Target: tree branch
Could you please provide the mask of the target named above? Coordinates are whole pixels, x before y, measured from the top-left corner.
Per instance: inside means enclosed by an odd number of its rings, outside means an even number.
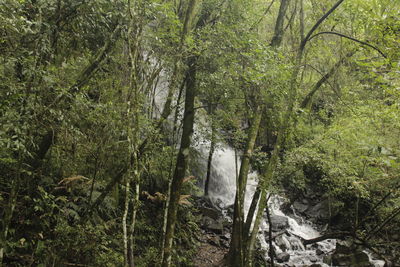
[[[306,36],[301,42],[300,47],[300,51],[304,50],[306,43],[307,43],[314,32],[325,19],[334,11],[341,5],[344,0],[338,0],[340,1],[336,2],[334,6],[317,21],[311,29]]]
[[[368,43],[354,38],[343,34],[341,33],[329,31],[322,31],[324,32],[320,32],[310,37],[309,37],[308,41],[310,41],[314,38],[318,36],[323,34],[327,34],[336,35],[353,41],[361,44],[365,46],[367,46],[377,51],[385,58],[387,58],[387,57],[380,49],[375,46],[372,45]]]

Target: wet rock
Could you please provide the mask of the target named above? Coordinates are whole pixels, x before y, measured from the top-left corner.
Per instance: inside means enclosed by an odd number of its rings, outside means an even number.
[[[211,245],[218,246],[220,246],[220,238],[217,236],[211,236],[208,241]]]
[[[228,232],[222,235],[221,236],[222,239],[226,240],[230,240],[231,238],[231,233]]]
[[[222,220],[215,220],[207,216],[203,216],[201,222],[201,224],[202,228],[210,232],[212,232],[218,234],[222,234],[224,230],[224,226],[223,225]]]
[[[336,254],[351,254],[353,250],[352,251],[351,244],[351,243],[347,241],[343,241],[339,240],[341,241],[337,241],[335,251]]]
[[[335,252],[332,256],[332,264],[335,266],[360,267],[374,267],[374,265],[369,261],[369,257],[368,256],[365,252],[361,251],[357,251],[350,254],[343,254]]]
[[[280,263],[288,262],[290,258],[290,254],[285,252],[281,253],[279,253],[276,257],[277,262]]]
[[[318,257],[314,256],[310,256],[309,259],[312,263],[314,263],[318,261],[319,260]]]
[[[309,207],[309,205],[307,204],[305,204],[299,201],[295,201],[293,204],[293,208],[297,211],[301,213],[304,213]]]
[[[289,227],[289,225],[288,218],[283,216],[276,215],[272,215],[271,218],[272,227],[272,231],[278,231],[283,230]]]
[[[286,251],[290,249],[291,248],[291,244],[290,243],[287,239],[286,236],[282,235],[280,236],[279,236],[275,239],[275,243],[282,251]]]
[[[325,253],[320,249],[318,249],[320,248],[316,249],[316,255],[320,256],[321,255]]]
[[[212,208],[206,207],[200,207],[199,209],[200,211],[203,215],[204,216],[211,218],[215,220],[217,220],[220,216],[220,211],[216,210]]]
[[[324,263],[330,266],[332,265],[332,255],[327,255],[323,257],[323,263]]]
[[[330,216],[329,211],[329,201],[326,199],[309,208],[305,211],[305,214],[310,217],[322,220],[329,220]]]

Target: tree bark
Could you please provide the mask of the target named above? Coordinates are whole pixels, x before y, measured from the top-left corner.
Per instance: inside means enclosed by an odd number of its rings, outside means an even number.
[[[207,163],[207,170],[205,182],[204,191],[204,195],[207,196],[209,195],[209,184],[211,175],[212,163],[213,156],[215,149],[216,144],[215,129],[215,123],[213,117],[211,119],[211,133],[210,148]],[[211,116],[213,115],[211,112]]]
[[[194,115],[195,114],[194,103],[196,92],[196,70],[197,58],[193,56],[190,56],[188,66],[189,64],[186,86],[185,107],[183,121],[183,128],[180,148],[178,154],[174,175],[172,179],[171,188],[168,203],[168,208],[165,234],[163,247],[162,250],[162,267],[168,267],[171,265],[172,253],[172,246],[175,228],[177,212],[178,210],[178,204],[180,197],[183,180],[186,174],[190,152],[191,138],[193,133]],[[194,7],[196,0],[192,0],[191,3]]]
[[[250,167],[250,160],[252,156],[258,131],[260,125],[262,114],[262,108],[260,104],[254,114],[249,132],[247,141],[245,149],[240,168],[239,175],[237,180],[235,201],[234,206],[233,225],[229,252],[228,259],[230,266],[235,266],[239,267],[244,266],[245,253],[244,248],[244,242],[245,240],[243,228],[244,226],[244,207],[245,193],[247,181],[248,174]]]
[[[284,24],[285,16],[288,6],[290,0],[281,0],[281,2],[277,19],[276,21],[274,35],[271,42],[271,46],[274,47],[279,47],[281,43],[283,38],[284,28]]]

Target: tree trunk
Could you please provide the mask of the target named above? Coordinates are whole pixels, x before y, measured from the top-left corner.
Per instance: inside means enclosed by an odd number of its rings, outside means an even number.
[[[166,227],[164,242],[162,262],[162,267],[168,267],[171,265],[172,251],[172,246],[176,221],[176,218],[183,180],[186,174],[188,163],[190,150],[191,138],[193,133],[194,115],[195,111],[194,107],[194,103],[196,92],[196,68],[197,58],[193,56],[189,58],[189,64],[186,86],[185,107],[183,121],[183,128],[180,148],[178,154],[174,175],[172,179],[171,188],[168,203],[168,207]],[[196,0],[192,0],[192,4],[195,5]]]
[[[210,147],[207,164],[207,170],[205,183],[204,190],[204,195],[207,196],[209,195],[209,184],[211,175],[212,163],[213,156],[215,149],[216,142],[215,131],[215,123],[213,118],[211,118],[211,134]],[[211,116],[213,115],[212,113]]]
[[[129,209],[129,200],[130,184],[129,179],[126,179],[125,188],[125,196],[124,211],[122,221],[123,234],[124,254],[124,267],[128,267],[128,235],[127,220]]]
[[[271,46],[274,47],[279,47],[281,43],[283,38],[284,28],[284,22],[285,16],[288,6],[290,0],[281,0],[281,2],[277,19],[276,21],[274,35],[271,42]]]
[[[242,160],[236,187],[237,187],[236,192],[234,207],[233,223],[232,236],[230,244],[230,249],[228,259],[230,266],[235,266],[239,267],[244,266],[244,241],[245,239],[243,230],[244,222],[244,205],[245,193],[247,181],[248,174],[250,167],[250,161],[253,151],[261,120],[262,114],[261,104],[254,113],[250,129],[248,134],[248,138],[244,154]]]

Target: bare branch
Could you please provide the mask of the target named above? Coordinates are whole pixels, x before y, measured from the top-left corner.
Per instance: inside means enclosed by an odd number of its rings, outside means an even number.
[[[308,40],[309,41],[318,36],[323,34],[327,34],[336,35],[353,41],[361,44],[365,46],[367,46],[377,51],[385,58],[387,58],[387,57],[380,49],[375,46],[372,45],[368,43],[354,38],[343,34],[341,33],[329,31],[322,31],[324,32],[320,32],[310,37]]]

